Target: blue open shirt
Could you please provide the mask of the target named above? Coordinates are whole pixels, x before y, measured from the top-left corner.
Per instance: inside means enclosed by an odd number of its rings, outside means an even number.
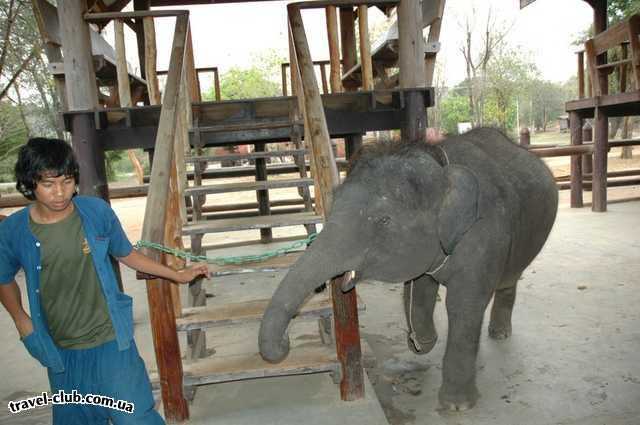
[[[7,284],[12,282],[20,268],[25,271],[30,313],[34,328],[32,333],[22,339],[28,352],[43,365],[50,368],[53,373],[63,372],[64,368],[61,356],[49,332],[40,302],[40,272],[41,268],[40,243],[32,233],[29,226],[29,206],[13,214],[0,223],[0,284]],[[117,217],[108,204],[101,199],[92,197],[78,196],[73,198],[74,205],[81,219],[84,233],[90,247],[93,263],[101,285],[117,340],[119,350],[129,349],[133,333],[132,298],[119,290],[115,274],[109,256],[122,257],[129,255],[132,250],[132,246],[125,234]]]

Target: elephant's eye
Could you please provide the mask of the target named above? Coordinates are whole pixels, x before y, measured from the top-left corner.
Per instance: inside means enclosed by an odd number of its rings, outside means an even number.
[[[388,216],[383,216],[378,219],[378,223],[385,226],[391,223],[391,218]]]

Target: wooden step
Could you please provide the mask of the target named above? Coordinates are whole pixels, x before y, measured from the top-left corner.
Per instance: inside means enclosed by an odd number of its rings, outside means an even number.
[[[236,303],[228,303],[221,306],[209,305],[202,307],[191,307],[183,309],[183,316],[176,320],[177,331],[186,331],[197,329],[240,324],[260,321],[270,300],[268,299],[262,299]],[[316,294],[305,303],[295,317],[310,317],[329,316],[332,311],[332,305],[330,297],[325,292]]]
[[[304,346],[292,348],[287,358],[279,364],[272,364],[264,361],[258,353],[249,353],[225,356],[214,356],[183,365],[184,376],[183,381],[185,386],[192,386],[249,379],[317,373],[336,372],[340,371],[340,365],[337,359],[334,347],[322,344],[319,340],[305,343]]]
[[[253,152],[245,154],[234,154],[210,156],[199,156],[189,157],[184,160],[188,163],[205,162],[215,162],[248,159],[246,160],[254,159],[258,159],[274,157],[294,156],[307,154],[309,150],[303,149],[295,149],[291,150],[272,151],[258,152]]]
[[[339,373],[341,368],[336,356],[335,347],[321,343],[319,337],[309,335],[309,340],[299,347],[293,347],[285,360],[277,364],[265,362],[257,352],[235,354],[223,356],[217,355],[183,364],[183,383],[185,387],[250,379],[294,375],[320,373]],[[151,370],[149,376],[154,388],[159,388],[159,378],[156,370]]]
[[[317,215],[312,212],[301,212],[303,213],[285,214],[281,214],[270,216],[246,217],[231,219],[200,221],[185,225],[182,230],[182,235],[188,235],[225,232],[234,231],[270,228],[322,223],[322,217]]]
[[[281,256],[274,257],[264,261],[254,262],[239,264],[229,264],[225,265],[209,264],[209,270],[212,278],[218,277],[250,273],[267,272],[272,272],[285,270],[291,267],[298,259],[302,252],[292,252]]]
[[[221,184],[197,186],[187,188],[184,192],[185,196],[193,196],[211,194],[226,193],[248,191],[266,190],[273,189],[311,186],[314,182],[314,180],[310,178],[299,178],[297,179],[289,179],[273,180],[255,181]]]
[[[259,122],[246,120],[246,122],[241,122],[208,126],[203,126],[195,127],[189,131],[194,132],[206,133],[217,132],[223,132],[242,131],[255,130],[272,129],[292,127],[294,125],[302,125],[302,121],[297,121],[293,122],[289,120],[257,121]]]
[[[178,331],[185,331],[215,327],[241,324],[252,322],[259,322],[262,318],[270,299],[264,299],[238,303],[228,303],[222,306],[209,305],[202,307],[191,307],[183,309],[183,316],[176,319],[176,326]],[[333,309],[331,298],[328,290],[311,296],[293,318],[305,318],[325,316],[331,316]],[[358,296],[358,311],[363,312],[366,308],[364,302]]]

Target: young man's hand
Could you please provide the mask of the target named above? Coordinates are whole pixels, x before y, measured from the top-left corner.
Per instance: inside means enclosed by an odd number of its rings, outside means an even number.
[[[192,265],[184,269],[180,270],[176,272],[177,277],[178,278],[174,280],[179,283],[188,283],[195,279],[196,277],[200,276],[209,277],[209,272],[208,267],[206,263],[195,263]]]

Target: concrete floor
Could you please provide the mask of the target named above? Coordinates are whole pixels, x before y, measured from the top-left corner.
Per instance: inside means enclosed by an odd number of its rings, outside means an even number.
[[[589,209],[574,210],[561,206],[556,224],[544,250],[525,272],[520,283],[513,320],[514,331],[511,339],[499,342],[489,339],[484,328],[478,358],[478,386],[482,395],[476,407],[468,412],[452,414],[437,410],[437,393],[441,379],[440,367],[446,341],[446,314],[443,302],[436,307],[436,324],[441,338],[433,351],[426,356],[415,356],[406,349],[404,316],[401,304],[402,285],[376,282],[364,283],[357,289],[368,308],[361,316],[362,335],[374,357],[366,362],[369,379],[366,400],[349,403],[340,403],[337,388],[327,374],[257,380],[201,387],[190,410],[193,424],[275,424],[304,423],[397,424],[612,425],[640,425],[640,227],[640,201],[610,205],[607,214],[592,214]],[[49,389],[45,373],[25,352],[8,315],[0,312],[2,344],[0,354],[6,366],[0,370],[0,399],[3,403]],[[125,270],[126,290],[135,297],[136,338],[143,357],[151,364],[153,353],[150,337],[144,285],[133,278],[133,273]],[[261,276],[228,278],[215,283],[214,292],[221,302],[234,295],[223,288],[258,288],[253,283],[262,282],[261,290],[270,292],[282,276],[274,273]],[[221,351],[239,344],[255,344],[254,329],[232,335],[208,334],[209,345]],[[38,409],[13,417],[3,408],[0,412],[0,424],[50,424],[48,410]],[[315,323],[295,324],[291,332],[292,342],[315,327]]]

